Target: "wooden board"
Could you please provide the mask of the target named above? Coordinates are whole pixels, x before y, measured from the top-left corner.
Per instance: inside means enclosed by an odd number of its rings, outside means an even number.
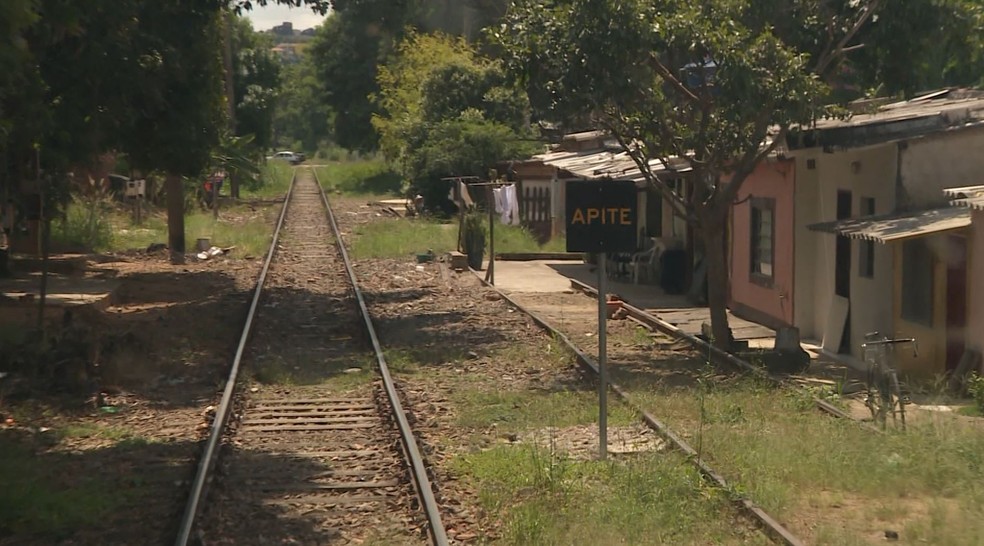
[[[834,295],[832,299],[828,311],[826,324],[821,345],[824,350],[834,354],[838,353],[841,343],[849,309],[849,300],[841,296]]]

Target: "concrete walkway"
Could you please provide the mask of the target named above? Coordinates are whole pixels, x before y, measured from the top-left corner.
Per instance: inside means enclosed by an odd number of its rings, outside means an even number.
[[[536,260],[532,261],[496,261],[495,266],[495,286],[504,292],[522,298],[523,294],[572,293],[572,278],[597,289],[597,272],[592,265],[578,261]],[[623,300],[693,335],[701,333],[701,323],[710,321],[708,308],[695,306],[683,295],[667,295],[659,286],[609,280],[606,286],[608,294],[616,294]],[[865,366],[848,356],[824,354],[818,344],[803,340],[801,346],[811,357],[810,375],[832,379],[854,376]],[[735,316],[728,311],[729,323],[737,340],[747,341],[750,348],[770,348],[774,347],[775,331],[765,326]],[[547,302],[541,302],[541,308],[535,310],[551,321],[596,324],[597,315],[591,304],[575,310],[567,307],[559,308]],[[484,278],[486,270],[479,273]]]
[[[577,261],[537,260],[533,261],[496,261],[494,268],[496,287],[507,293],[551,293],[571,291],[571,278],[597,289],[598,277],[595,266]],[[623,300],[650,313],[692,335],[701,333],[701,324],[710,320],[708,307],[695,307],[684,295],[666,295],[659,286],[647,284],[635,284],[618,280],[608,280],[607,293],[617,295]],[[728,311],[729,323],[737,340],[747,340],[751,347],[772,347],[775,331],[762,325],[736,317]]]

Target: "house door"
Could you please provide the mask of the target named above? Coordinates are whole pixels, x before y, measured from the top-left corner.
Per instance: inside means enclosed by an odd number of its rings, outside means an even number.
[[[946,370],[951,371],[956,368],[963,354],[965,347],[965,331],[967,314],[966,303],[967,277],[967,243],[965,237],[951,236],[948,240],[948,253],[946,283],[946,333],[947,337],[946,352]]]
[[[850,301],[851,253],[851,240],[847,237],[837,234],[835,253],[835,294],[843,297]],[[836,211],[836,220],[849,219],[852,215],[852,191],[840,190],[837,192]],[[851,345],[850,335],[851,331],[851,311],[849,305],[847,315],[844,325],[844,330],[838,352],[843,353],[849,353]]]

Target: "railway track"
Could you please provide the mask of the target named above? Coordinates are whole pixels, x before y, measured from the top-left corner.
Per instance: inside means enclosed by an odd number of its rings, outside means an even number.
[[[317,544],[358,542],[370,540],[404,544],[448,544],[423,462],[398,397],[327,200],[311,169],[297,169],[255,292],[234,362],[185,508],[175,544]],[[243,359],[249,367],[255,382],[238,376]],[[378,380],[366,379],[366,368],[378,373]]]
[[[732,504],[751,521],[755,523],[772,542],[789,546],[803,546],[803,541],[749,498],[732,493],[733,488],[719,472],[710,466],[692,446],[677,432],[673,430],[664,422],[637,404],[621,386],[609,379],[608,386],[620,400],[638,414],[646,425],[666,440],[677,450],[685,454],[696,468],[710,483],[714,484],[721,490],[727,492]],[[578,346],[574,341],[558,328],[508,295],[482,279],[483,284],[494,290],[512,306],[529,317],[535,323],[562,343],[574,354],[577,361],[585,370],[596,376],[600,374],[598,362]]]

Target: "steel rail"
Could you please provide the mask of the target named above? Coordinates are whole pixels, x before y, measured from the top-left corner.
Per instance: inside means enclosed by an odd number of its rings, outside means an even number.
[[[254,319],[264,284],[276,250],[290,200],[297,178],[295,169],[290,186],[284,200],[264,263],[256,283],[246,319],[219,406],[216,411],[204,452],[200,460],[191,491],[179,527],[178,535],[175,541],[175,546],[187,546],[201,502],[204,497],[205,487],[210,476],[232,406],[232,399],[238,379],[241,362],[252,328]]]
[[[324,203],[329,221],[338,241],[338,248],[350,280],[368,333],[374,350],[379,371],[386,393],[394,412],[402,442],[411,466],[411,473],[424,507],[430,530],[433,543],[437,546],[447,546],[449,543],[440,513],[422,457],[394,384],[364,297],[359,285],[334,215],[315,169],[312,169]]]
[[[609,381],[609,387],[632,409],[641,415],[644,421],[659,434],[688,456],[701,473],[715,483],[722,491],[731,492],[730,486],[723,476],[707,464],[695,449],[664,423],[648,412],[635,404],[624,389],[613,381]],[[486,282],[476,271],[476,275],[483,284],[493,289],[508,303],[531,318],[535,323],[563,342],[574,354],[579,364],[597,374],[599,370],[597,362],[593,358],[576,346],[570,338],[538,315],[516,301],[493,285]],[[759,523],[772,539],[789,546],[804,546],[803,542],[785,527],[747,497],[732,497],[731,500],[750,517]]]

